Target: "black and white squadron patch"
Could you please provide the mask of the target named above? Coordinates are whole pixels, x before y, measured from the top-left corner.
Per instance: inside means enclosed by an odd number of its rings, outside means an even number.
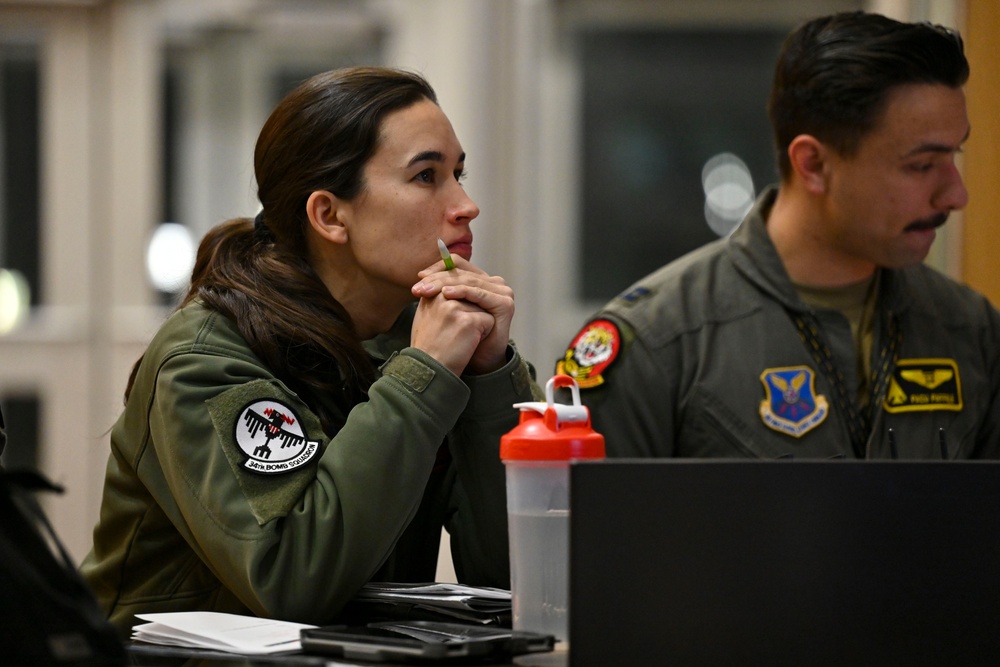
[[[263,474],[275,474],[288,472],[307,464],[319,450],[319,441],[309,440],[303,430],[298,416],[285,404],[272,400],[255,400],[242,410],[235,424],[235,441],[247,458],[243,465],[248,470]]]

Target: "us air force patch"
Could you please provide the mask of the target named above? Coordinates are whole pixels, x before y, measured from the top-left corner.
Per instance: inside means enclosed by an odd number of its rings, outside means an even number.
[[[888,387],[883,405],[886,412],[895,413],[918,411],[936,411],[941,410],[958,411],[962,410],[963,404],[959,374],[957,363],[951,359],[901,359],[897,363]]]
[[[606,381],[602,374],[615,359],[621,347],[621,336],[616,324],[603,318],[588,323],[572,341],[562,360],[557,363],[555,372],[573,377],[580,388],[588,388],[598,386]]]
[[[815,376],[813,370],[805,366],[765,369],[760,378],[765,388],[766,398],[761,402],[759,411],[764,424],[775,430],[798,438],[814,428],[824,421],[829,412],[828,403],[823,395],[815,395],[814,386]]]
[[[248,458],[243,465],[248,470],[264,474],[274,474],[288,472],[306,464],[319,450],[319,442],[308,440],[295,413],[288,406],[273,400],[257,400],[245,406],[235,423],[235,442]]]

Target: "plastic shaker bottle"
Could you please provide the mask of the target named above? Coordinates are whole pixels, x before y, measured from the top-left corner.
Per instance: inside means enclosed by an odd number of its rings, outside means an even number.
[[[500,455],[506,467],[507,503],[509,528],[513,621],[513,628],[551,634],[563,641],[568,641],[568,598],[569,462],[578,459],[602,459],[605,455],[604,437],[592,430],[588,409],[580,403],[579,388],[574,379],[566,375],[556,375],[546,383],[546,402],[515,403],[520,410],[520,423],[501,438]],[[554,403],[553,396],[555,387],[569,387],[572,393],[573,405]]]

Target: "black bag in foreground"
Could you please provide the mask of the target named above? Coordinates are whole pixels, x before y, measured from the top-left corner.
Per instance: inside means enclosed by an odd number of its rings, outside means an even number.
[[[34,497],[36,491],[63,491],[34,472],[0,472],[0,652],[4,665],[49,665],[73,667],[102,667],[126,664],[124,646],[115,629],[108,621],[59,540]]]

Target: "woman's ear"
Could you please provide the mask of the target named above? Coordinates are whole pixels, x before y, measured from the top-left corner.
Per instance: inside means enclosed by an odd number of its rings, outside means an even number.
[[[792,171],[796,177],[807,191],[814,194],[822,194],[826,192],[827,186],[827,174],[829,151],[828,147],[813,136],[803,134],[794,138],[788,148],[788,154]]]
[[[343,222],[347,203],[329,192],[320,190],[312,192],[306,202],[306,212],[311,226],[315,232],[325,239],[337,244],[345,244],[348,239],[347,229]]]

